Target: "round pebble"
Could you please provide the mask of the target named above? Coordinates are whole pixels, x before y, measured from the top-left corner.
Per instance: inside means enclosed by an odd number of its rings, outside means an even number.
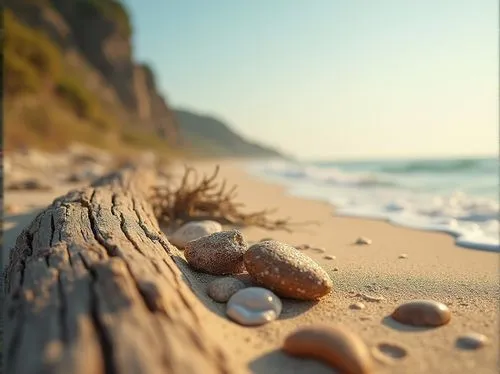
[[[471,350],[478,349],[483,347],[489,343],[489,339],[485,335],[473,332],[471,332],[458,337],[456,343],[459,348]]]
[[[335,257],[337,256],[328,255],[324,256],[324,259],[330,260],[334,260],[337,258]]]
[[[269,241],[252,245],[244,255],[244,260],[245,266],[249,274],[257,284],[268,288],[274,292],[279,296],[284,297],[303,300],[315,300],[329,293],[333,287],[332,281],[326,272],[315,262],[310,258],[293,247],[277,241]]]
[[[451,318],[451,313],[449,309],[445,304],[431,300],[414,300],[405,303],[397,307],[392,314],[392,318],[401,323],[416,326],[439,326],[447,324]]]
[[[249,287],[238,291],[232,295],[227,304],[226,314],[233,320],[242,325],[249,326],[255,326],[264,324],[272,321],[278,318],[282,310],[282,301],[272,292],[264,288],[256,287]]]
[[[352,304],[348,307],[351,309],[360,310],[367,308],[366,307],[363,303],[359,302],[357,302]]]
[[[220,223],[215,221],[205,220],[203,221],[195,221],[186,223],[173,233],[169,238],[170,242],[178,248],[183,249],[189,241],[195,240],[207,235],[222,231],[222,227]]]
[[[231,230],[211,234],[189,242],[186,245],[184,254],[188,263],[193,269],[207,273],[217,275],[237,274],[244,271],[243,256],[247,249],[247,244],[242,234],[237,230]]]
[[[238,291],[243,289],[246,287],[244,283],[237,279],[230,277],[225,277],[223,278],[216,279],[209,283],[207,290],[207,294],[214,300],[223,303],[228,301],[230,297]]]
[[[302,328],[290,334],[286,339],[283,346],[283,350],[287,353],[294,356],[308,358],[314,358],[322,361],[343,373],[354,374],[363,374],[370,373],[373,365],[369,350],[361,338],[342,326],[316,325]]]
[[[359,237],[355,242],[355,244],[360,245],[368,245],[372,244],[372,240],[368,238],[364,237]]]

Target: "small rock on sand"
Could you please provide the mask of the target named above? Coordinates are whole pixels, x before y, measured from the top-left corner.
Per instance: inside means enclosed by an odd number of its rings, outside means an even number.
[[[324,253],[326,252],[325,248],[319,247],[318,248],[314,248],[315,251],[319,253]]]
[[[397,257],[400,259],[407,259],[408,257],[408,255],[406,254],[401,254]]]
[[[189,242],[187,243],[184,251],[186,260],[191,267],[196,270],[211,274],[218,275],[239,274],[244,270],[243,255],[247,250],[247,244],[242,234],[237,230],[231,230],[211,234]]]
[[[333,270],[334,271],[339,271],[339,268],[338,267],[334,267]]]
[[[471,332],[461,336],[457,338],[456,345],[460,348],[470,350],[478,349],[483,347],[489,343],[488,337],[482,334]]]
[[[368,245],[372,244],[372,240],[368,238],[364,237],[359,237],[355,242],[356,245]]]
[[[226,277],[222,278],[216,279],[209,283],[207,290],[207,294],[215,301],[223,303],[228,301],[230,297],[238,291],[246,287],[244,283],[237,279],[230,277]]]
[[[389,365],[393,364],[407,356],[407,349],[401,346],[391,343],[380,343],[376,345],[378,346],[373,347],[372,352],[373,356],[379,361],[385,364],[389,364]]]
[[[273,240],[273,238],[267,237],[265,238],[263,238],[259,241],[262,242],[272,240]]]
[[[324,258],[324,259],[331,260],[335,260],[336,258],[336,256],[329,255],[325,255]]]
[[[344,373],[353,374],[366,374],[371,372],[373,365],[369,349],[361,339],[346,328],[342,326],[316,325],[302,328],[290,334],[286,339],[283,346],[283,350],[290,355],[300,357],[318,359],[338,370]]]
[[[245,254],[244,259],[245,266],[249,274],[256,283],[269,289],[276,293],[278,296],[303,300],[315,300],[329,293],[333,287],[332,281],[326,272],[315,262],[309,257],[302,253],[292,246],[276,241],[266,241],[251,246]]]
[[[359,302],[357,302],[352,304],[348,307],[351,309],[360,310],[367,308],[366,307],[363,303]]]
[[[181,249],[190,241],[195,240],[207,235],[222,231],[222,227],[221,224],[215,221],[206,220],[204,221],[195,221],[186,223],[173,233],[173,234],[169,239],[171,243]]]
[[[278,318],[282,310],[282,302],[275,294],[265,288],[255,287],[249,287],[236,292],[229,300],[227,304],[226,313],[231,319],[243,325],[250,326],[255,326],[264,324],[272,321]]]
[[[431,326],[433,327],[447,324],[451,318],[451,313],[449,309],[445,304],[431,300],[414,300],[402,304],[395,309],[391,316],[395,320],[404,324],[416,326]]]

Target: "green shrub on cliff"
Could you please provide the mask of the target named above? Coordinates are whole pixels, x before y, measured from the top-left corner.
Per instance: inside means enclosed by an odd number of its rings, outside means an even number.
[[[4,39],[4,58],[9,60],[9,65],[6,67],[7,79],[10,79],[10,69],[22,79],[22,72],[26,73],[26,79],[31,79],[34,72],[40,76],[56,77],[60,74],[62,61],[61,53],[50,39],[43,33],[35,30],[19,22],[13,13],[8,8],[4,12],[4,28],[5,32]],[[21,80],[17,85],[23,85]],[[32,69],[27,68],[28,64]],[[26,83],[29,87],[29,82]]]

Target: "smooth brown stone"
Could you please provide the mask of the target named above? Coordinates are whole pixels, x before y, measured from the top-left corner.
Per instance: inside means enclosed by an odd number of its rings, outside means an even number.
[[[281,297],[305,300],[316,300],[329,293],[333,287],[332,281],[326,272],[315,262],[311,258],[297,250],[295,247],[276,241],[266,241],[254,245],[250,247],[244,256],[245,267],[249,274],[256,283],[271,290]]]
[[[244,283],[237,279],[230,277],[225,277],[216,279],[209,283],[207,290],[207,294],[215,301],[223,303],[228,301],[233,294],[242,289],[246,287]]]
[[[290,355],[307,358],[314,358],[322,361],[343,373],[350,374],[366,374],[372,371],[373,363],[369,350],[361,338],[342,326],[315,325],[297,330],[289,335],[286,339],[283,346],[283,350]]]
[[[324,259],[330,260],[334,260],[337,258],[335,257],[337,256],[328,255],[324,256]]]
[[[397,307],[392,314],[392,318],[401,323],[416,326],[439,326],[447,324],[451,318],[451,313],[449,309],[445,304],[431,300],[414,300],[405,303]]]
[[[186,245],[184,253],[187,263],[195,270],[216,275],[238,274],[244,271],[243,256],[247,249],[247,244],[242,234],[237,230],[231,230],[211,234],[189,242]]]

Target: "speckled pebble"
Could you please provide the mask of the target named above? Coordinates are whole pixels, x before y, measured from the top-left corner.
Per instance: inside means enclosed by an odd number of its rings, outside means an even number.
[[[247,244],[242,234],[237,230],[231,230],[212,234],[187,243],[184,254],[188,263],[193,269],[207,273],[217,275],[237,274],[244,271],[243,256],[247,249]]]
[[[270,289],[279,296],[289,298],[304,300],[315,300],[329,293],[333,287],[332,281],[326,272],[315,262],[311,258],[289,245],[275,241],[269,241],[252,245],[244,255],[245,267],[252,278],[257,284]]]
[[[458,337],[456,343],[458,347],[464,349],[473,350],[481,348],[488,344],[489,344],[489,340],[487,336],[475,332],[471,332]]]
[[[445,304],[431,300],[414,300],[402,304],[396,308],[392,314],[392,318],[401,323],[416,326],[439,326],[447,324],[451,318],[451,313],[449,309]]]
[[[169,241],[174,245],[182,250],[189,241],[195,240],[207,235],[222,231],[222,227],[221,224],[215,221],[206,220],[204,221],[195,221],[186,223],[177,230],[169,237]]]
[[[330,260],[334,260],[337,258],[335,257],[337,256],[328,255],[324,256],[324,259]]]
[[[372,240],[368,238],[364,237],[359,237],[355,242],[356,245],[368,245],[372,244]]]
[[[225,277],[216,279],[209,283],[207,290],[207,294],[215,301],[223,303],[228,301],[230,297],[238,291],[246,287],[244,283],[237,279],[230,277]]]
[[[372,372],[373,364],[369,350],[362,339],[343,326],[316,325],[302,328],[290,334],[286,339],[283,346],[283,350],[288,354],[294,356],[308,358],[314,358],[322,361],[343,373],[352,374],[367,374]]]
[[[229,300],[227,304],[226,313],[231,319],[242,325],[249,326],[255,326],[264,324],[272,321],[278,318],[282,310],[282,304],[280,299],[273,293],[271,291],[264,288],[256,287],[249,287],[236,292]]]

